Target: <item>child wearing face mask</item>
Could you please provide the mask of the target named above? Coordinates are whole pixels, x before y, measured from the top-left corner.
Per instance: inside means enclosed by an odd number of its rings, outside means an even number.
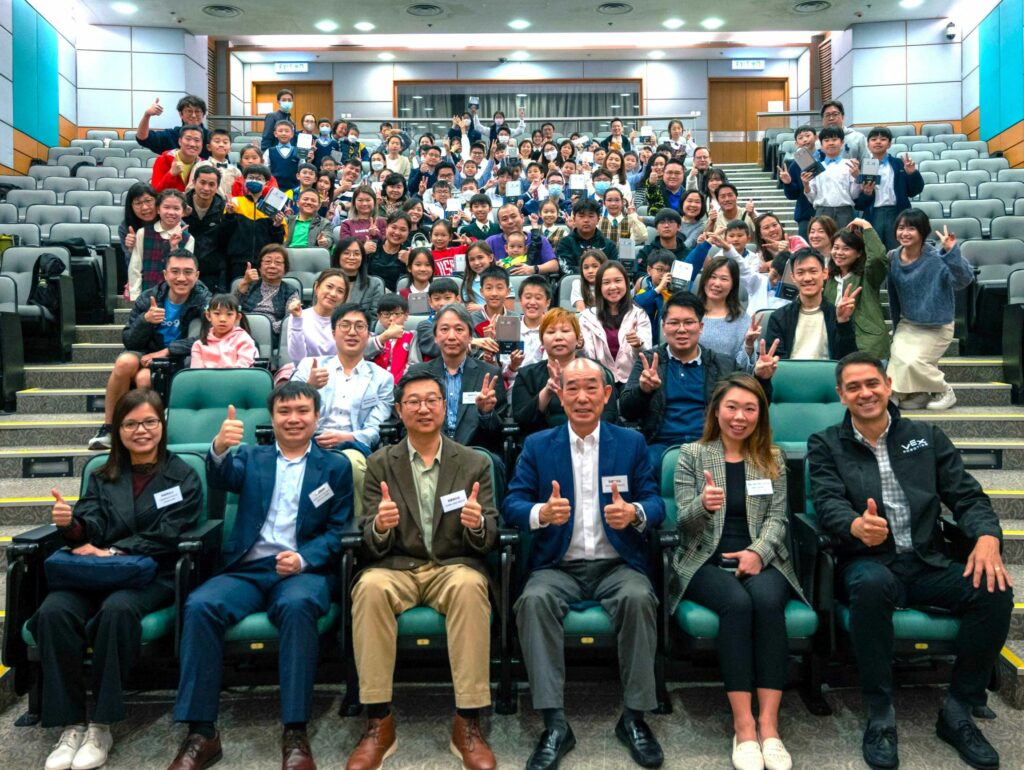
[[[228,198],[242,196],[246,196],[246,177],[247,169],[252,166],[263,166],[261,151],[255,145],[244,148],[241,152],[238,163],[238,173],[231,186],[230,195],[224,197]],[[266,185],[268,189],[273,188],[278,186],[276,180],[271,176]]]
[[[147,226],[137,231],[128,266],[128,298],[132,301],[136,300],[142,292],[159,284],[163,279],[163,272],[168,256],[172,250],[180,247],[192,252],[194,248],[194,239],[189,235],[187,226],[183,225],[186,202],[184,194],[176,190],[165,190],[157,196],[156,204],[158,220],[151,226]]]
[[[352,159],[362,161],[369,161],[369,153],[365,145],[361,143],[359,130],[355,123],[348,123],[348,132],[346,136],[343,140],[339,140],[339,150],[341,154],[340,164]]]
[[[245,193],[229,199],[225,208],[225,217],[218,234],[218,251],[226,253],[228,265],[228,283],[246,273],[246,264],[257,264],[260,251],[269,243],[285,243],[284,211],[271,218],[260,210],[260,204],[270,187],[269,183],[272,178],[270,171],[266,166],[256,164],[248,167],[245,172]]]
[[[324,158],[330,157],[333,152],[340,152],[339,144],[331,135],[331,120],[324,118],[318,120],[317,129],[317,133],[309,152],[307,154],[306,160],[319,169]]]
[[[288,190],[298,185],[297,175],[300,159],[300,152],[293,143],[295,129],[293,123],[286,119],[277,121],[274,131],[276,142],[263,153],[263,162],[270,170],[272,175],[282,189]]]

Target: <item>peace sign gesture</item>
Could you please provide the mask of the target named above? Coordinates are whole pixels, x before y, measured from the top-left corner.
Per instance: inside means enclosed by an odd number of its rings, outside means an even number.
[[[843,296],[836,305],[836,319],[838,323],[848,323],[852,317],[855,308],[856,298],[862,290],[863,287],[859,287],[851,292],[852,285],[846,285]]]
[[[655,351],[650,362],[642,352],[640,355],[643,369],[639,379],[639,384],[642,391],[649,394],[661,387],[661,381],[658,372],[658,355]]]
[[[781,166],[777,166],[777,172],[778,180],[783,184],[787,185],[791,183],[791,177],[787,169]]]
[[[561,398],[561,367],[557,360],[550,358],[547,361],[548,379],[545,388],[549,391],[550,395]]]
[[[943,252],[948,252],[956,245],[957,239],[955,233],[949,232],[948,227],[944,225],[942,230],[939,234],[941,244]]]
[[[908,174],[912,174],[916,172],[916,164],[913,158],[906,152],[903,156],[904,171]]]
[[[760,323],[764,314],[753,314],[750,325],[745,335],[744,346],[746,352],[748,356],[753,355],[755,348],[756,341],[760,335],[762,327]]]
[[[496,397],[495,386],[497,379],[497,375],[485,375],[481,388],[476,397],[475,401],[478,411],[482,414],[488,414],[492,412],[496,405],[497,400]]]
[[[766,353],[766,341],[761,338],[759,356],[754,368],[754,376],[761,379],[770,379],[775,373],[779,359],[775,354],[780,340],[777,337]]]

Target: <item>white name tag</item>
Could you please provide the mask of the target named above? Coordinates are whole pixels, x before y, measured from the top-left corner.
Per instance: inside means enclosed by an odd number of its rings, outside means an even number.
[[[746,495],[751,496],[770,495],[774,493],[772,480],[768,479],[752,479],[746,481]]]
[[[607,476],[601,477],[602,493],[612,494],[612,484],[616,485],[620,494],[629,491],[628,475],[618,475],[616,476]]]
[[[462,397],[462,405],[474,405],[479,394],[479,392],[463,392]]]
[[[463,252],[463,254],[456,254],[454,258],[454,268],[455,272],[465,272],[466,268],[466,256]]]
[[[311,134],[299,133],[296,138],[297,144],[297,148],[301,150],[307,150],[311,149],[313,141],[313,137]]]
[[[506,183],[505,194],[506,197],[519,197],[522,193],[522,185],[520,181],[510,181]]]
[[[333,497],[334,493],[326,482],[319,487],[312,491],[309,496],[311,501],[317,509],[325,502]]]
[[[182,502],[183,497],[180,486],[176,486],[162,491],[154,495],[154,501],[157,508],[161,509],[173,504]]]
[[[678,280],[686,282],[691,282],[693,271],[693,266],[691,263],[680,261],[674,261],[672,267],[671,274],[672,278]]]
[[[456,510],[460,510],[467,503],[467,493],[463,490],[459,490],[450,494],[441,496],[440,499],[443,512],[448,513]]]

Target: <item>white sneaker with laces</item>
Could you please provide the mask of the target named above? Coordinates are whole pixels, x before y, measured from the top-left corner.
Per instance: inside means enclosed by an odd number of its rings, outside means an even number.
[[[949,387],[944,393],[931,399],[926,406],[927,409],[933,411],[940,411],[948,409],[955,405],[957,400],[953,387]]]
[[[734,734],[732,757],[732,762],[735,770],[764,770],[765,766],[760,745],[756,740],[737,743],[737,739]]]
[[[768,738],[761,741],[761,748],[765,770],[791,770],[792,766],[792,760],[782,741],[777,738]]]
[[[60,738],[47,758],[45,765],[45,770],[70,770],[76,753],[85,739],[86,729],[84,725],[68,726],[63,731]]]
[[[85,740],[76,753],[70,770],[93,770],[102,766],[106,763],[109,752],[113,745],[113,741],[109,726],[94,723],[90,723],[86,732]]]

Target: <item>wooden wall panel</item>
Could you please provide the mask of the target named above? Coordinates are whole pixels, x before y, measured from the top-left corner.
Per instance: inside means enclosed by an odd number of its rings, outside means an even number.
[[[969,140],[973,141],[978,139],[980,135],[980,107],[973,111],[964,117],[961,123],[963,133],[967,135]]]

